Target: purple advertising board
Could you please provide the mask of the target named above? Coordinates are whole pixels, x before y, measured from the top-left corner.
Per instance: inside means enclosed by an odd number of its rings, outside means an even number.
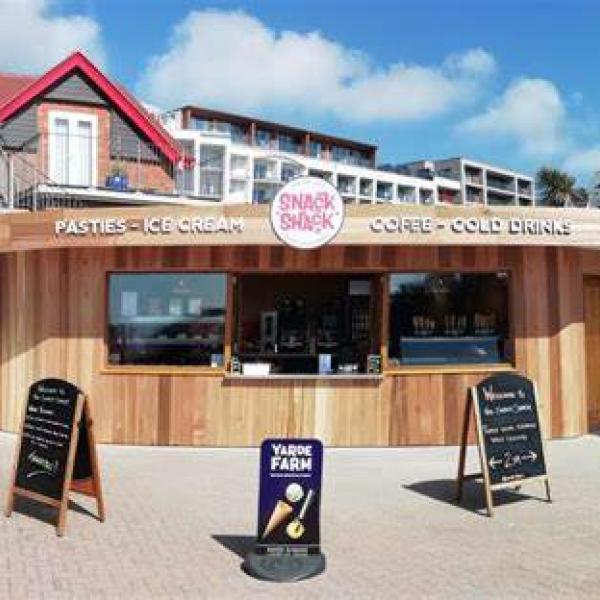
[[[260,480],[256,552],[260,554],[318,554],[320,550],[320,511],[323,447],[321,441],[314,439],[267,439],[261,444],[260,465]]]

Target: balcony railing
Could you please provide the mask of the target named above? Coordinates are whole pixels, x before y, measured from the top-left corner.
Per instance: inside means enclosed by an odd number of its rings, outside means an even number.
[[[0,209],[9,210],[15,209],[42,210],[47,208],[62,207],[76,208],[82,205],[79,199],[68,197],[59,192],[53,191],[57,184],[35,166],[27,155],[8,153],[0,147]]]
[[[356,195],[356,187],[353,185],[348,185],[338,184],[337,188],[339,193],[342,195]]]
[[[487,195],[487,204],[491,206],[509,206],[515,204],[515,198],[512,196],[494,192],[488,190]]]
[[[235,124],[198,118],[192,118],[189,129],[199,131],[205,134],[214,134],[229,137],[232,142],[243,145],[254,146],[273,152],[280,152],[300,155],[343,164],[374,168],[374,164],[372,158],[353,149],[344,147],[333,147],[327,152],[320,142],[311,142],[311,146],[307,148],[303,140],[281,134],[278,136],[273,130],[258,129],[252,138],[249,130]]]
[[[449,167],[445,168],[443,167],[441,168],[436,168],[435,175],[442,178],[449,179],[455,181],[461,181],[460,173],[453,168]]]
[[[515,192],[515,181],[507,179],[502,179],[488,175],[487,178],[487,186],[498,190],[502,190],[511,192]]]
[[[438,202],[444,204],[452,204],[454,205],[462,203],[460,194],[458,191],[445,188],[438,188]]]
[[[139,192],[164,196],[174,195],[175,185],[173,175],[174,165],[165,164],[163,156],[153,144],[127,136],[116,136],[101,138],[97,136],[54,133],[40,133],[17,148],[10,146],[0,137],[0,206],[7,208],[25,208],[33,210],[54,207],[67,207],[97,204],[101,199],[92,197],[95,192],[118,192],[123,195],[123,203],[127,203],[126,194]],[[157,169],[163,169],[164,173],[157,177]]]
[[[523,184],[519,183],[518,186],[518,191],[519,195],[530,196],[531,196],[532,192],[532,188],[530,184]]]

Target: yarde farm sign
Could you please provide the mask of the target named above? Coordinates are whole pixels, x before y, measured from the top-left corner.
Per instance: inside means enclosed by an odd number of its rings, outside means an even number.
[[[272,203],[270,213],[271,224],[274,232],[281,241],[290,246],[301,249],[310,249],[323,246],[333,239],[340,230],[344,221],[344,204],[336,188],[328,182],[322,179],[314,177],[302,177],[293,180],[284,186],[279,192]]]

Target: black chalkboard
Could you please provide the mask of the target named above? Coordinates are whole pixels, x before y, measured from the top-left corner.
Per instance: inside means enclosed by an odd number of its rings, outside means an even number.
[[[60,379],[48,378],[35,382],[29,389],[19,442],[17,448],[11,485],[7,497],[5,513],[8,518],[12,515],[16,496],[22,496],[58,508],[57,535],[62,536],[65,530],[67,509],[69,505],[69,492],[75,492],[96,498],[99,520],[103,521],[105,517],[104,506],[89,399],[75,385]]]
[[[80,390],[71,383],[58,379],[44,379],[33,384],[29,390],[22,433],[21,445],[16,467],[15,486],[57,500],[62,500],[65,476],[71,443],[71,436]],[[80,475],[89,477],[91,473],[89,466],[89,450],[85,459],[80,457]],[[87,435],[78,437],[82,441],[87,439]]]
[[[490,485],[494,485],[546,475],[546,466],[534,385],[529,379],[513,373],[504,373],[487,378],[474,388],[476,394],[477,410],[484,450],[485,467],[489,474]]]

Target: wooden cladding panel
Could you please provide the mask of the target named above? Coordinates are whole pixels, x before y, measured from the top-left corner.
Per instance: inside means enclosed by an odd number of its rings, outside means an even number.
[[[129,444],[235,446],[257,445],[267,436],[318,436],[328,445],[376,446],[422,444],[458,444],[467,388],[483,379],[488,373],[428,373],[389,375],[381,381],[288,380],[232,381],[219,376],[117,373],[105,373],[104,333],[106,304],[106,272],[113,270],[149,270],[174,269],[273,272],[447,270],[491,271],[505,269],[511,273],[511,310],[516,368],[538,382],[545,431],[554,436],[576,435],[586,431],[585,334],[583,319],[583,272],[600,272],[600,260],[594,252],[538,247],[356,247],[330,246],[303,253],[286,247],[160,247],[156,246],[42,250],[0,255],[0,427],[16,431],[28,386],[36,379],[47,376],[64,377],[79,385],[90,396],[99,441]]]
[[[587,390],[588,399],[587,412],[588,429],[596,431],[600,429],[600,311],[600,275],[585,278],[584,287],[584,306],[585,312],[586,346]]]

